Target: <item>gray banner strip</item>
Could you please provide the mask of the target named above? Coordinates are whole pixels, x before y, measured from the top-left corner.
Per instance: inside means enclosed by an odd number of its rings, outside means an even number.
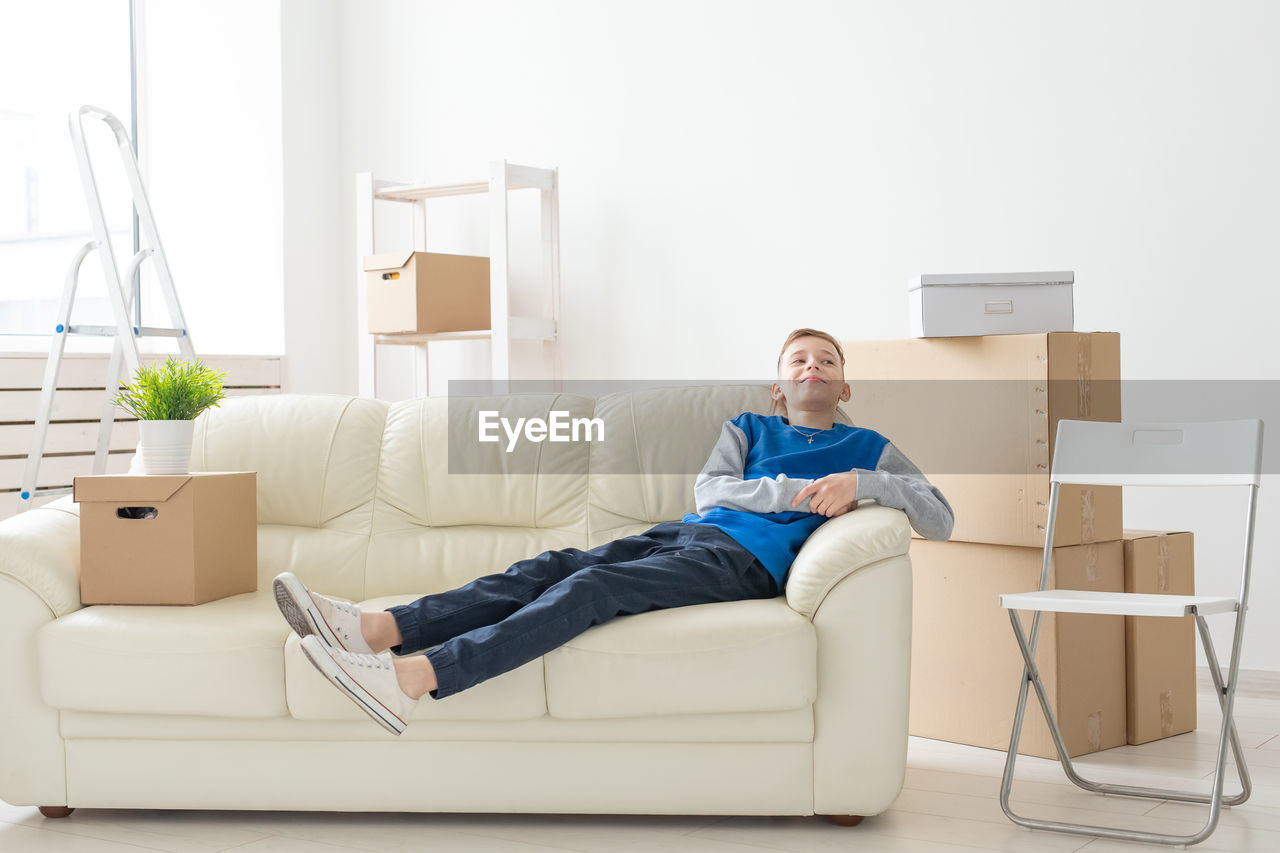
[[[616,474],[695,475],[701,468],[725,421],[744,411],[772,414],[768,380],[680,380],[450,381],[448,401],[448,459],[451,474]],[[849,424],[874,429],[890,439],[927,474],[1027,475],[1048,471],[1055,422],[1061,418],[1154,423],[1211,421],[1256,418],[1280,425],[1280,380],[892,380],[851,380],[852,400],[842,407]],[[1264,448],[1263,473],[1280,472],[1280,450]]]

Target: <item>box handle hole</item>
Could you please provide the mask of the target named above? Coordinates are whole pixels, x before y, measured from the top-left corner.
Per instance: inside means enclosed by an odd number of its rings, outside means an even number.
[[[141,520],[153,519],[158,516],[158,512],[155,507],[136,506],[132,507],[119,507],[116,513],[118,518],[124,519]]]
[[[384,280],[395,280],[400,278],[400,273],[396,272],[391,272],[387,273],[383,273],[381,277]]]

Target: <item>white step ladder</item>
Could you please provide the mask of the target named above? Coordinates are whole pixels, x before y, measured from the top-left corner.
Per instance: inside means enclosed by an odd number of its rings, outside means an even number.
[[[185,360],[196,358],[130,139],[120,120],[101,108],[85,105],[69,116],[70,131],[95,238],[78,250],[68,270],[43,383],[40,403],[18,505],[19,513],[31,507],[36,497],[69,493],[70,487],[36,489],[65,344],[69,335],[109,336],[115,339],[109,365],[93,469],[95,475],[105,472],[111,432],[114,422],[115,399],[122,359],[129,377],[134,376],[140,364],[138,337],[174,337]],[[113,133],[132,195],[132,202],[146,245],[131,260],[124,276],[120,275],[84,134],[84,117],[103,121]],[[71,318],[75,303],[80,268],[87,255],[97,250],[115,320],[115,326],[72,325]],[[161,293],[167,306],[171,327],[147,327],[131,322],[132,290],[125,291],[125,282],[132,282],[144,259],[153,259]]]

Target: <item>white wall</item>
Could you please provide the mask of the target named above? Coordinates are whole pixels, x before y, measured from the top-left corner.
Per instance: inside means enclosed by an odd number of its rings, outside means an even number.
[[[346,2],[284,5],[285,43],[317,30],[326,46],[337,31],[336,84],[338,153],[331,177],[341,197],[343,222],[334,239],[328,216],[313,249],[332,269],[353,270],[352,175],[366,169],[395,178],[440,180],[481,175],[491,158],[561,168],[564,367],[569,378],[767,378],[781,337],[793,326],[816,325],[847,339],[905,336],[905,281],[919,272],[1074,269],[1078,329],[1119,331],[1126,378],[1280,378],[1271,327],[1280,308],[1270,246],[1280,227],[1280,116],[1269,106],[1280,89],[1280,5],[1263,2],[822,2]],[[1266,569],[1280,558],[1274,476],[1260,503],[1254,598],[1245,666],[1280,670],[1280,583]],[[289,342],[320,359],[335,391],[354,392],[354,311],[325,309]],[[1195,527],[1202,563],[1239,538],[1238,525],[1134,497],[1126,504],[1128,527]],[[452,208],[436,215],[432,249],[481,252],[485,245],[483,212]],[[1208,569],[1211,588],[1226,588],[1234,563]],[[301,59],[309,69],[323,66],[318,52]],[[353,306],[351,275],[340,286]]]
[[[1266,275],[1263,250],[1276,226],[1277,118],[1264,107],[1280,75],[1269,50],[1280,27],[1280,9],[1265,3],[840,2],[822,3],[664,2],[348,3],[343,5],[344,164],[402,176],[475,174],[491,156],[561,166],[566,363],[571,374],[654,377],[740,374],[746,365],[769,365],[779,330],[816,320],[846,337],[897,337],[906,333],[904,282],[919,271],[1064,268],[1077,270],[1077,328],[1121,331],[1128,376],[1271,376],[1275,363],[1242,349],[1271,331],[1267,311],[1241,311],[1241,300],[1195,296],[1208,281],[1250,287],[1252,305],[1280,306],[1276,288],[1250,285]],[[713,309],[719,326],[743,335],[733,347],[680,319]],[[1218,346],[1174,346],[1174,339],[1218,331]],[[675,333],[669,348],[642,345],[660,327]],[[646,320],[619,328],[601,318],[638,315]]]
[[[284,334],[288,390],[297,393],[354,392],[357,377],[353,343],[354,325],[348,322],[356,304],[347,257],[353,244],[350,194],[344,195],[340,157],[340,127],[343,120],[338,95],[341,76],[338,0],[282,0],[281,9],[283,184],[283,266]]]
[[[281,84],[279,3],[251,0],[187,3],[153,2],[140,5],[140,154],[154,215],[198,354],[274,354],[284,352],[281,274]],[[162,300],[151,287],[149,264],[144,264],[144,321],[168,326]]]

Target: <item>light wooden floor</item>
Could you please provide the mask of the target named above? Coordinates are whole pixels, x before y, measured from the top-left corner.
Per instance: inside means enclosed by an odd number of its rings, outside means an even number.
[[[126,811],[79,809],[68,819],[46,820],[33,808],[0,804],[0,847],[5,853],[103,851],[125,853],[141,850],[342,853],[346,851],[552,851],[693,851],[697,853],[749,853],[753,851],[967,851],[1127,851],[1168,848],[1021,830],[1005,819],[996,800],[1005,753],[912,737],[905,788],[892,808],[854,828],[840,828],[814,818],[346,814],[279,812]],[[1252,681],[1243,678],[1236,719],[1254,783],[1253,796],[1244,806],[1224,811],[1217,831],[1196,850],[1280,852],[1280,676],[1270,674]],[[1191,833],[1203,826],[1204,807],[1088,794],[1067,783],[1056,761],[1019,757],[1014,808],[1037,817],[1106,824],[1123,820],[1133,828]],[[1199,731],[1137,747],[1122,747],[1077,760],[1083,773],[1098,779],[1148,785],[1209,786],[1191,781],[1211,776],[1220,714],[1206,679],[1201,678]]]

